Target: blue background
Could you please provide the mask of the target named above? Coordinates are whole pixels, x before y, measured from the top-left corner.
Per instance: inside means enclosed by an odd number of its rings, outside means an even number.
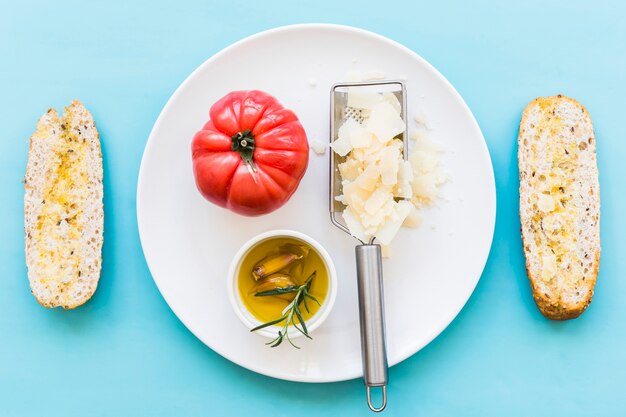
[[[135,199],[137,175],[144,145],[161,108],[181,81],[208,57],[238,39],[272,27],[299,22],[345,23],[374,31],[401,42],[427,59],[453,83],[473,111],[489,145],[496,177],[498,213],[493,247],[483,277],[466,307],[448,329],[430,345],[390,371],[388,416],[429,416],[626,415],[626,310],[624,184],[626,145],[626,8],[623,2],[580,1],[450,2],[385,1],[368,7],[364,1],[149,1],[131,2],[122,0],[41,2],[1,0],[0,9],[0,381],[0,416],[46,416],[368,415],[361,380],[319,385],[290,383],[257,375],[226,361],[199,342],[173,315],[152,281],[141,250],[136,224]],[[561,324],[542,318],[532,300],[525,272],[519,233],[516,150],[516,138],[521,111],[532,98],[559,93],[570,95],[585,104],[593,117],[597,137],[602,203],[602,263],[593,304],[581,318]],[[98,291],[89,303],[75,311],[47,310],[39,306],[29,292],[23,251],[22,182],[30,137],[38,119],[50,106],[61,108],[75,97],[81,99],[92,112],[102,135],[105,170],[105,230],[104,267]]]

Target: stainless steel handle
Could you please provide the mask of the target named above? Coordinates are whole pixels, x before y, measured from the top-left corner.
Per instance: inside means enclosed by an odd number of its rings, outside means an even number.
[[[356,257],[358,292],[360,319],[361,341],[362,358],[364,377],[364,382],[367,388],[367,397],[368,405],[372,411],[378,412],[383,410],[386,405],[386,387],[388,380],[384,314],[382,270],[382,259],[380,245],[374,244],[364,244],[355,247]],[[372,405],[370,392],[372,387],[382,387],[382,404],[378,408]]]

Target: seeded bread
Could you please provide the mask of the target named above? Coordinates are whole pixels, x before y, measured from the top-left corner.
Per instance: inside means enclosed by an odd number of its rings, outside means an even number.
[[[45,307],[61,307],[68,309],[83,305],[95,292],[100,275],[103,238],[103,170],[99,135],[91,115],[81,102],[74,100],[61,117],[54,109],[50,109],[38,122],[37,129],[30,139],[30,148],[25,180],[25,191],[24,202],[26,259],[31,290],[38,302]]]
[[[596,158],[596,146],[592,122],[589,113],[581,104],[570,98],[559,95],[551,97],[534,99],[525,109],[521,121],[518,140],[518,156],[520,179],[520,217],[527,272],[535,301],[543,315],[550,319],[564,320],[578,317],[591,302],[598,273],[600,254],[600,238],[599,229],[600,207],[598,173]]]

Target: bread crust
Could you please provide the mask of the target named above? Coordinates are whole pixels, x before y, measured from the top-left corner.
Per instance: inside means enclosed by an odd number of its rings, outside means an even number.
[[[591,303],[599,270],[600,255],[601,251],[599,233],[600,210],[599,195],[594,197],[597,201],[597,222],[591,226],[598,228],[597,246],[593,250],[593,268],[584,275],[582,284],[587,289],[585,296],[575,302],[566,302],[560,298],[554,299],[554,294],[551,298],[546,291],[541,290],[542,278],[533,271],[531,254],[529,248],[529,244],[534,235],[524,224],[524,220],[528,217],[528,213],[524,213],[523,208],[524,186],[528,186],[524,182],[523,167],[526,162],[522,160],[523,146],[530,146],[524,142],[525,134],[524,126],[528,125],[529,117],[536,107],[553,109],[564,102],[568,102],[580,109],[584,117],[589,119],[590,124],[591,118],[586,108],[574,99],[561,95],[535,99],[528,104],[524,111],[521,119],[518,140],[518,162],[520,174],[520,217],[522,221],[522,239],[526,263],[526,271],[531,287],[533,298],[541,313],[547,318],[553,320],[566,320],[576,318],[582,314]],[[591,139],[594,144],[594,150],[593,160],[595,164],[596,182],[597,180],[597,164],[595,160],[595,136],[591,125]],[[599,183],[596,187],[599,194]]]

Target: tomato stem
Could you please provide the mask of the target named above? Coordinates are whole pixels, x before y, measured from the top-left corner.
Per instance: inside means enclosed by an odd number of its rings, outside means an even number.
[[[239,153],[255,182],[257,182],[256,173],[257,170],[254,161],[253,157],[255,146],[255,141],[254,137],[249,129],[248,129],[243,132],[239,132],[232,136],[231,150]]]

